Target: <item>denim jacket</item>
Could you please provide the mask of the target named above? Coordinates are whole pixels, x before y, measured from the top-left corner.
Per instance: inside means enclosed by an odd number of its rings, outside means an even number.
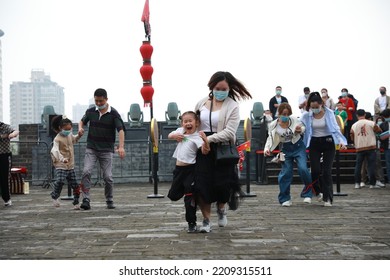
[[[278,146],[281,141],[280,137],[276,132],[276,128],[278,124],[278,119],[274,119],[269,125],[268,130],[268,137],[265,146],[264,150],[267,150],[272,151]],[[292,130],[294,134],[291,142],[294,144],[300,140],[301,139],[301,135],[305,133],[305,127],[303,123],[299,121],[296,117],[292,116],[289,116],[289,124],[288,128]],[[301,126],[301,133],[299,134],[295,133],[295,130],[298,125]]]
[[[338,125],[333,111],[326,107],[324,107],[325,111],[325,118],[326,128],[329,134],[330,135],[331,135],[333,139],[335,144],[340,144],[347,145],[347,141],[343,134],[341,133],[339,125]],[[309,148],[312,135],[312,130],[313,114],[310,110],[310,112],[305,111],[302,115],[300,119],[302,122],[306,127],[306,132],[303,140],[307,148],[308,146]]]

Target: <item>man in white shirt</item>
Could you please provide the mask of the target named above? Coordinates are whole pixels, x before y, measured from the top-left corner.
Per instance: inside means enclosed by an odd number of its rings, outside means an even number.
[[[381,95],[382,96],[377,97],[374,103],[375,121],[385,109],[390,109],[390,96],[387,96],[386,92],[386,88],[383,86],[381,87],[380,87],[379,91]]]
[[[355,188],[358,189],[360,188],[361,178],[361,170],[362,164],[364,159],[367,158],[368,173],[369,173],[370,188],[376,188],[376,178],[375,174],[376,162],[376,149],[377,145],[376,141],[376,133],[382,132],[381,130],[374,121],[368,120],[365,118],[366,114],[365,110],[360,109],[355,112],[359,121],[352,125],[350,133],[356,149],[356,161],[354,177],[355,177]]]
[[[306,87],[303,89],[304,93],[305,94],[300,96],[298,101],[299,105],[299,108],[301,112],[301,115],[305,110],[305,108],[307,103],[307,99],[310,93],[310,89],[309,87]]]

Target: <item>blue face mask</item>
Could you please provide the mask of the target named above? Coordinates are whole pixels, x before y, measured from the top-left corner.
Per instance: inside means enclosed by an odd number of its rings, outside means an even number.
[[[319,114],[321,111],[321,107],[317,108],[311,108],[311,110],[313,113],[314,114]]]
[[[66,137],[73,131],[69,130],[61,130],[60,134],[61,132],[61,136],[62,135]]]
[[[221,91],[213,90],[213,95],[215,96],[216,100],[221,101],[225,100],[228,97],[229,91]]]
[[[347,95],[347,93],[346,92],[342,92],[341,95],[342,97],[346,97]]]
[[[102,110],[106,108],[108,104],[107,103],[103,104],[105,105],[97,106],[98,110]]]
[[[289,121],[289,117],[287,116],[280,116],[280,120],[283,122],[288,122]]]
[[[279,96],[283,93],[282,92],[281,90],[276,90],[276,95]]]

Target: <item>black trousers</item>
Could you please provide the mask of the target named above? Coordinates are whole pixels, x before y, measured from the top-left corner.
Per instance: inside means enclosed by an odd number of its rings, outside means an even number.
[[[173,201],[177,201],[184,196],[184,200],[186,221],[189,223],[196,223],[196,211],[197,207],[194,194],[193,196],[194,188],[194,179],[195,165],[180,166],[176,166],[173,172],[173,179],[172,184],[167,196]]]
[[[326,136],[324,137],[312,137],[310,143],[309,152],[311,171],[314,190],[318,196],[319,191],[323,193],[323,200],[333,202],[333,192],[332,171],[332,167],[335,155],[335,144],[332,136]],[[321,161],[321,156],[322,158],[322,164]]]
[[[6,202],[10,200],[10,196],[9,181],[10,168],[11,154],[9,153],[7,154],[0,154],[0,186],[2,199]]]

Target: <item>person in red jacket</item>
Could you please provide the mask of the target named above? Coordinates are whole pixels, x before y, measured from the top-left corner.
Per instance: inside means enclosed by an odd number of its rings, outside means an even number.
[[[351,128],[354,122],[353,117],[356,111],[355,105],[353,101],[353,99],[348,96],[348,90],[344,87],[341,91],[341,95],[339,98],[339,102],[341,102],[342,106],[342,108],[346,111],[348,116],[347,121],[347,122],[344,133],[345,137],[347,138],[348,144],[350,144],[354,141],[351,140],[350,133]]]

